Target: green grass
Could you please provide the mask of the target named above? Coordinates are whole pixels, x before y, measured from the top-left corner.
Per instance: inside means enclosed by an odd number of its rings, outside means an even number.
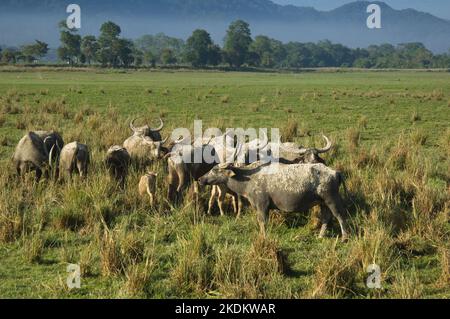
[[[406,72],[374,72],[275,74],[200,72],[128,72],[96,71],[58,72],[47,69],[36,69],[23,72],[0,72],[0,145],[1,172],[0,209],[0,297],[75,298],[176,298],[180,297],[203,298],[239,297],[246,298],[437,298],[450,298],[449,275],[449,251],[450,107],[450,73]],[[159,171],[160,205],[154,209],[146,208],[147,200],[137,196],[137,185],[141,172],[132,171],[125,191],[118,191],[112,185],[102,165],[105,149],[114,144],[121,144],[129,136],[128,123],[135,116],[144,116],[150,121],[162,116],[167,124],[162,135],[167,135],[176,127],[193,127],[193,120],[202,118],[205,127],[279,127],[305,146],[321,142],[320,133],[327,133],[338,146],[327,156],[330,166],[341,169],[346,175],[350,196],[346,201],[352,225],[352,238],[347,244],[335,243],[339,231],[335,226],[328,239],[319,240],[310,214],[281,214],[273,211],[268,240],[258,239],[258,229],[252,208],[247,208],[239,222],[231,216],[206,216],[194,210],[188,199],[179,207],[171,209],[163,201],[166,190],[164,161],[152,169]],[[9,161],[15,145],[27,130],[56,129],[62,133],[66,143],[77,140],[91,146],[93,160],[88,181],[76,180],[63,185],[45,182],[20,184],[12,176],[14,172]],[[80,263],[83,267],[82,289],[69,291],[65,286],[67,263]],[[365,287],[366,267],[374,262],[382,267],[382,291],[372,291]],[[204,202],[208,194],[203,191]]]

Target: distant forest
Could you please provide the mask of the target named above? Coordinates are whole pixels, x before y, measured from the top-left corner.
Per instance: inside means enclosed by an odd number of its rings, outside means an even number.
[[[215,44],[206,30],[199,29],[194,31],[186,41],[168,36],[162,33],[154,35],[145,35],[133,41],[122,37],[120,26],[110,21],[102,24],[99,37],[88,35],[83,37],[74,30],[67,29],[65,22],[60,22],[60,46],[56,51],[59,63],[74,66],[86,65],[117,68],[169,66],[191,66],[195,68],[216,67],[230,67],[235,68],[250,67],[270,69],[287,69],[333,67],[348,67],[374,69],[394,68],[403,69],[450,68],[450,51],[446,54],[434,54],[421,43],[408,43],[396,45],[386,44],[354,49],[325,40],[317,43],[282,42],[262,35],[252,38],[249,24],[241,19],[230,24],[225,37],[223,47]],[[44,57],[49,54],[49,45],[36,39],[35,43],[27,44],[19,48],[4,47],[0,49],[0,60],[2,64],[41,64]]]

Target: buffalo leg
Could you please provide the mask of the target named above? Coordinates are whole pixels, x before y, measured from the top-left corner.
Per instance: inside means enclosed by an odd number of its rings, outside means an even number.
[[[21,165],[20,164],[16,165],[16,167],[17,177],[20,178],[21,176]]]
[[[225,216],[224,205],[226,198],[226,193],[227,195],[226,189],[223,188],[225,187],[220,187],[219,185],[219,191],[218,204],[221,216]]]
[[[332,214],[328,208],[329,207],[321,206],[320,213],[321,228],[319,236],[319,238],[324,238],[326,234],[328,227],[332,217]]]
[[[199,187],[199,183],[196,181],[194,181],[193,184],[194,200],[195,208],[198,212],[199,208],[199,196],[200,192]]]
[[[36,182],[39,182],[42,176],[42,170],[40,168],[36,168]]]
[[[326,202],[326,204],[331,211],[334,216],[338,221],[340,225],[342,236],[342,240],[345,241],[348,239],[348,236],[346,223],[341,213],[343,211],[343,207],[341,199],[337,196],[334,196],[329,198]]]
[[[238,195],[236,195],[235,199],[237,202],[237,208],[238,206],[237,213],[237,217],[235,218],[239,219],[241,216],[243,205],[242,197]]]
[[[256,205],[257,211],[257,219],[260,229],[260,233],[265,239],[266,235],[266,226],[268,222],[269,212],[269,203],[265,200],[261,200],[259,201],[255,201],[259,204]]]
[[[213,185],[211,189],[211,193],[210,198],[208,205],[208,209],[207,214],[210,215],[212,214],[212,210],[217,196],[217,186],[215,185]]]
[[[238,219],[239,218],[238,213],[239,215],[238,199],[238,197],[234,195],[232,197],[232,201],[233,211],[236,215]]]
[[[154,205],[154,198],[153,194],[149,192],[150,202],[150,206],[153,207]]]

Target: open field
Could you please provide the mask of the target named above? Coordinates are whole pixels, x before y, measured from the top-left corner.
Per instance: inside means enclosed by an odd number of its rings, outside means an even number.
[[[450,298],[450,228],[449,224],[450,184],[450,73],[404,72],[378,72],[278,74],[199,72],[112,72],[106,71],[62,72],[36,71],[0,73],[0,297],[73,298],[174,298],[181,297],[204,298]],[[232,216],[207,216],[195,210],[188,196],[181,207],[169,207],[164,201],[166,190],[164,161],[152,167],[159,172],[159,206],[152,210],[137,194],[137,183],[142,172],[132,171],[125,191],[116,190],[101,163],[109,146],[122,143],[130,134],[128,124],[133,117],[141,115],[154,122],[160,115],[166,122],[163,137],[179,126],[192,128],[194,119],[202,119],[205,127],[279,127],[285,137],[307,145],[319,144],[322,131],[330,136],[336,145],[326,158],[330,166],[344,171],[349,192],[346,202],[352,231],[350,241],[344,244],[336,241],[339,231],[335,224],[327,239],[319,240],[314,214],[271,214],[268,240],[259,239],[255,213],[248,207],[239,221]],[[27,130],[54,129],[62,133],[66,143],[76,140],[90,145],[93,159],[88,180],[77,179],[62,185],[50,182],[20,184],[15,178],[10,158],[18,141]],[[66,268],[69,263],[81,264],[82,288],[70,291],[66,287]],[[367,266],[378,263],[382,273],[382,289],[371,290],[366,287]],[[209,194],[204,191],[203,200],[205,204]]]

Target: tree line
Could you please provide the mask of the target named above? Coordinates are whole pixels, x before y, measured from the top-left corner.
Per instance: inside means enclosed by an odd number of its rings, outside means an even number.
[[[98,65],[115,68],[166,65],[190,65],[197,68],[204,67],[229,66],[235,68],[246,66],[272,69],[286,69],[328,67],[387,68],[450,68],[450,51],[446,54],[434,54],[421,43],[406,43],[395,46],[390,44],[372,45],[367,48],[351,48],[325,40],[317,43],[282,42],[263,35],[252,37],[249,24],[241,19],[230,24],[222,47],[215,43],[206,30],[196,29],[186,41],[167,36],[161,33],[154,35],[145,35],[133,41],[121,37],[121,27],[110,20],[101,26],[99,36],[88,35],[83,37],[75,30],[68,29],[64,21],[60,23],[60,47],[56,50],[59,60],[71,65]],[[10,64],[23,62],[28,63],[39,61],[48,51],[48,44],[37,40],[32,44],[26,45],[18,49],[5,49],[0,52],[2,62]]]

